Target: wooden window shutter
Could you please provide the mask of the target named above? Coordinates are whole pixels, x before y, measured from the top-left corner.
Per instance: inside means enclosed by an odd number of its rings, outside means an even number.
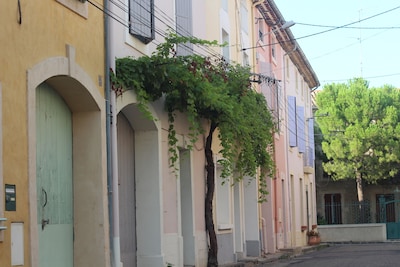
[[[154,0],[130,0],[129,5],[129,24],[130,22],[129,29],[130,33],[140,40],[146,44],[152,41],[155,37],[154,14]]]
[[[192,22],[192,0],[176,0],[176,31],[178,35],[183,36],[188,36],[188,37],[193,35]],[[186,43],[184,44],[179,44],[177,48],[177,55],[191,55],[193,52],[193,45],[190,43]]]
[[[292,96],[288,96],[288,124],[289,140],[289,144],[292,148],[293,147],[297,146],[297,135],[296,116],[296,97]]]
[[[305,128],[304,113],[304,107],[302,106],[298,106],[297,109],[296,120],[297,118],[297,140],[299,153],[304,153],[306,150]]]
[[[313,166],[312,163],[314,162],[315,158],[315,149],[314,130],[314,119],[312,118],[311,117],[308,121],[308,137],[309,153],[309,157],[310,165],[308,166]]]

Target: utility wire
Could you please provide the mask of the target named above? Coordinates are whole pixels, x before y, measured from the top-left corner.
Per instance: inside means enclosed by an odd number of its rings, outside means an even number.
[[[400,6],[397,6],[397,7],[390,9],[374,15],[370,16],[366,18],[349,23],[326,30],[319,32],[307,35],[298,38],[290,39],[283,42],[290,42],[314,36],[329,32],[334,30],[341,29],[354,24],[359,23],[363,21],[371,19],[375,17],[380,16],[384,14],[388,13],[400,8]],[[277,44],[279,44],[279,42],[274,42],[276,43],[272,43],[263,45],[255,46],[247,48],[243,48],[242,51],[249,50],[247,49],[252,49],[269,46]]]
[[[160,22],[166,26],[167,28],[176,33],[176,30],[178,30],[187,37],[192,37],[197,38],[194,36],[180,25],[176,25],[175,20],[166,14],[164,10],[160,9],[158,6],[154,5],[154,12],[153,16]],[[199,49],[206,53],[201,56],[208,56],[221,57],[221,55],[207,46],[196,45]],[[129,16],[129,6],[122,2],[118,0],[111,0],[109,1],[125,13],[125,15]],[[164,29],[157,28],[156,33],[165,38],[166,36]],[[152,11],[140,4],[139,4],[145,11],[151,14]],[[186,44],[180,44],[188,49],[191,48]],[[126,23],[125,27],[129,28],[129,22],[124,22]],[[97,3],[99,7],[102,4]],[[146,23],[144,20],[143,24],[145,25]],[[119,18],[123,21],[124,19]]]
[[[396,26],[380,27],[358,27],[340,26],[334,26],[324,25],[312,24],[296,22],[296,25],[310,26],[312,27],[331,28],[335,29],[338,28],[349,29],[374,30],[381,30],[396,29],[400,29],[400,26]]]
[[[366,80],[372,79],[388,77],[392,76],[396,76],[400,75],[400,73],[394,73],[390,74],[380,75],[376,76],[364,77],[362,78]],[[322,82],[328,83],[329,82],[335,82],[348,81],[351,79],[336,79],[332,80],[323,80]]]
[[[283,130],[288,131],[291,133],[296,134],[298,129],[291,129],[288,127],[286,119],[287,113],[286,100],[279,96],[276,108],[280,110],[282,106],[282,113],[279,112],[279,117],[276,118],[281,121],[279,123]],[[127,22],[109,9],[102,7],[102,5],[97,2],[95,3],[91,0],[86,0],[93,6],[123,26],[129,29],[129,22]],[[129,11],[124,3],[117,0],[118,2],[111,0],[110,2],[123,11],[129,13]],[[167,15],[164,11],[159,11],[164,14],[163,17],[166,18],[173,24],[174,20]],[[174,29],[169,25],[163,20],[156,17],[160,21],[164,23],[169,29]],[[165,33],[158,29],[156,32],[165,38]],[[296,139],[303,141],[307,144],[309,140],[305,140],[304,138],[298,137]],[[279,94],[280,86],[275,86],[276,90],[275,94]],[[222,56],[214,52],[216,51],[211,50],[214,55]],[[267,103],[270,108],[271,103]],[[305,134],[303,135],[306,137],[309,135]],[[156,5],[155,8],[156,11]]]

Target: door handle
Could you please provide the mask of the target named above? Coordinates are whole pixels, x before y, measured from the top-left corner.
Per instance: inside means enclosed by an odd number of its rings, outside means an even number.
[[[44,209],[47,204],[47,193],[45,189],[43,187],[42,190],[42,195],[44,198],[44,203],[42,204],[42,219],[41,223],[42,227],[42,231],[43,231],[46,225],[49,224],[49,219],[45,220],[43,217],[44,217]]]
[[[49,224],[49,219],[45,220],[46,219],[42,219],[42,231],[43,231],[45,226],[48,224]]]
[[[43,209],[47,204],[47,193],[45,189],[43,188],[42,187],[42,192],[44,196],[44,204],[42,204]]]

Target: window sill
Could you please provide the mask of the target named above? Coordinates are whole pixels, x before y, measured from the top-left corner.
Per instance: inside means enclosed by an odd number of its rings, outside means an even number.
[[[63,5],[86,19],[88,18],[88,2],[85,2],[83,3],[77,0],[55,0],[59,3]]]

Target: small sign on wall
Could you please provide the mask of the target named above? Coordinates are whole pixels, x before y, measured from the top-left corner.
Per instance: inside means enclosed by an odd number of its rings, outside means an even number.
[[[5,187],[5,210],[8,211],[16,211],[16,189],[15,185],[6,184]]]

